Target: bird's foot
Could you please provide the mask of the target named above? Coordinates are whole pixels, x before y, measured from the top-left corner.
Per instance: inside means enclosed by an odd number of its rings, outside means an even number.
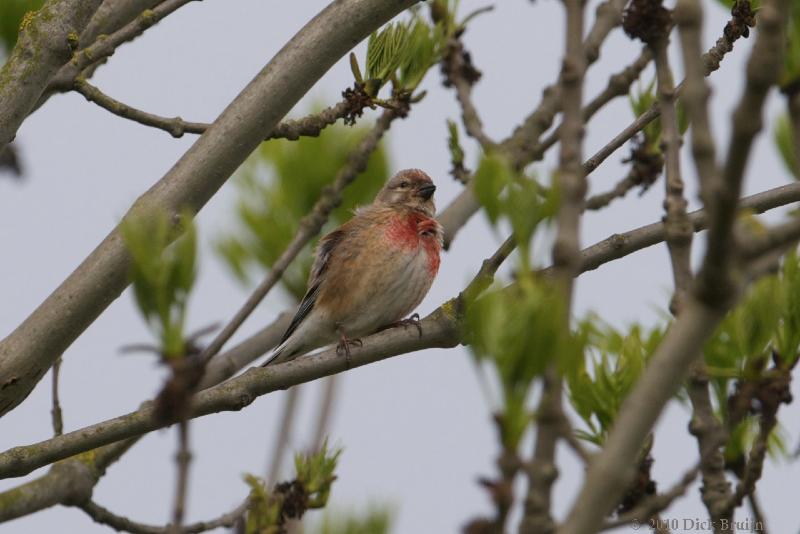
[[[420,337],[422,337],[422,331],[420,317],[418,313],[413,313],[410,317],[391,323],[380,329],[381,330],[397,327],[401,326],[405,328],[412,326],[416,328]]]
[[[339,332],[340,336],[340,341],[336,348],[337,355],[341,355],[342,352],[344,352],[346,360],[346,368],[349,370],[351,366],[351,360],[350,345],[354,345],[360,347],[364,345],[361,340],[357,338],[349,339],[344,332],[340,330]]]

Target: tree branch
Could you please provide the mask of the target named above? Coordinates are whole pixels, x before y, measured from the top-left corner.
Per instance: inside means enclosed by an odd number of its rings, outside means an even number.
[[[52,77],[71,57],[73,45],[77,45],[78,38],[103,0],[49,0],[41,9],[25,19],[20,30],[18,40],[8,59],[0,69],[0,140],[0,152],[13,140],[19,127],[33,109]]]
[[[668,36],[664,36],[651,45],[654,57],[658,83],[658,107],[661,115],[662,135],[662,151],[665,155],[665,189],[666,195],[664,199],[666,239],[672,268],[674,283],[674,292],[670,307],[673,314],[677,314],[688,290],[692,279],[691,264],[691,246],[693,230],[686,211],[687,203],[683,193],[684,186],[680,168],[680,156],[681,136],[679,130],[675,102],[675,89],[667,54]]]
[[[76,52],[70,61],[60,69],[50,82],[48,89],[48,94],[56,91],[67,91],[72,89],[74,80],[86,69],[104,60],[114,54],[117,48],[127,42],[131,41],[172,13],[190,2],[199,0],[162,0],[154,8],[142,10],[141,4],[138,10],[139,14],[131,21],[109,35],[98,35],[92,44]],[[120,20],[126,18],[120,16]],[[46,94],[45,99],[50,95]]]
[[[229,106],[168,173],[134,204],[132,212],[147,212],[160,209],[173,213],[186,209],[198,212],[211,197],[278,122],[318,79],[357,42],[402,10],[414,4],[418,0],[404,0],[388,3],[377,0],[339,0],[329,5],[296,34]],[[126,288],[129,257],[119,233],[116,228],[84,261],[19,327],[0,343],[0,416],[14,408],[26,397],[43,374],[74,340]]]
[[[133,534],[169,534],[171,530],[171,525],[159,526],[143,524],[115,514],[91,500],[77,506],[97,523],[106,525],[117,531],[126,532]],[[243,504],[231,511],[215,519],[186,525],[181,530],[183,534],[197,534],[211,530],[225,527],[230,528],[234,526],[239,518],[245,513],[247,506],[247,499]]]
[[[211,124],[185,121],[180,117],[168,118],[152,114],[132,107],[112,98],[91,84],[83,76],[78,76],[74,82],[74,89],[89,101],[122,118],[165,131],[175,138],[179,138],[186,134],[203,134]],[[295,140],[302,136],[317,137],[324,128],[333,124],[338,120],[360,112],[366,105],[367,101],[355,101],[346,99],[319,112],[297,120],[287,120],[280,123],[266,136],[264,140],[283,138],[284,139]]]

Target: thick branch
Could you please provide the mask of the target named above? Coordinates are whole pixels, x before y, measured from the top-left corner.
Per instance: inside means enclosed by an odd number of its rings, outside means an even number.
[[[17,43],[7,60],[0,70],[0,153],[13,140],[19,127],[33,109],[53,76],[71,58],[73,45],[77,45],[78,38],[103,0],[49,0],[40,10],[23,22]]]
[[[376,0],[339,0],[331,4],[312,20],[279,52],[165,176],[136,202],[131,211],[144,212],[159,209],[174,213],[184,209],[199,210],[314,83],[357,42],[402,10],[414,4],[417,0],[405,0],[389,3]],[[126,288],[129,257],[116,228],[53,293],[10,335],[0,343],[0,416],[12,409],[26,397],[43,374],[74,340]]]

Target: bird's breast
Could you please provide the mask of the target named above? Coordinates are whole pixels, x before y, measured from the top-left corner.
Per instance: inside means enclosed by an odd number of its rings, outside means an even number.
[[[427,262],[427,270],[432,277],[437,274],[440,263],[440,252],[442,244],[442,228],[436,220],[417,213],[413,213],[392,218],[387,225],[385,233],[387,243],[392,247],[398,247],[407,253],[415,255],[424,252]]]

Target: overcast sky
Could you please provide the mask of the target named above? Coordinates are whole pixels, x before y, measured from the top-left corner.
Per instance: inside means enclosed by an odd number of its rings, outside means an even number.
[[[389,503],[395,510],[394,533],[455,533],[470,517],[492,511],[486,493],[475,484],[478,475],[493,475],[497,441],[469,352],[459,348],[414,353],[348,372],[342,378],[330,438],[345,447],[329,507],[333,510],[362,511],[371,503]],[[0,241],[4,251],[0,269],[0,335],[10,332],[81,262],[140,195],[164,174],[196,138],[172,139],[168,134],[119,119],[74,94],[55,97],[25,123],[17,138],[26,176],[23,184],[0,176]],[[155,113],[211,122],[286,41],[326,4],[322,1],[210,0],[189,4],[134,42],[121,48],[93,80],[114,98]],[[501,140],[538,103],[542,88],[556,78],[563,46],[562,4],[553,0],[501,0],[494,12],[475,20],[463,39],[484,76],[474,91],[488,134]],[[61,384],[66,431],[129,412],[158,391],[164,373],[149,355],[120,356],[120,345],[150,340],[127,292],[65,352]],[[211,518],[239,503],[247,495],[242,473],[264,474],[284,395],[264,396],[242,412],[209,416],[194,422],[189,521]],[[613,326],[660,321],[669,298],[671,282],[665,246],[656,246],[579,277],[575,315],[593,311]],[[147,436],[109,470],[94,491],[95,501],[135,520],[164,524],[169,518],[173,494],[175,434],[170,429]],[[423,83],[429,95],[388,134],[392,170],[418,166],[435,178],[438,207],[445,207],[461,188],[448,174],[445,119],[460,116],[451,92],[442,87],[438,68]],[[203,247],[200,276],[190,312],[190,330],[231,317],[248,294],[212,253],[208,242],[233,227],[234,186],[227,184],[198,216]],[[505,235],[494,235],[480,214],[471,221],[443,260],[438,279],[418,311],[423,316],[460,290]],[[686,430],[688,411],[673,402],[661,420],[655,442],[653,477],[665,489],[696,461],[696,444]],[[646,195],[629,198],[585,219],[583,245],[661,219],[662,182]],[[0,419],[0,450],[51,436],[49,375],[19,408]],[[787,488],[796,488],[797,465],[770,462],[758,490],[773,532],[797,532],[798,525]],[[714,127],[722,155],[727,142],[728,114],[741,91],[741,74],[752,40],[740,43],[711,79],[715,88]],[[0,533],[31,532],[110,533],[76,509],[57,507],[0,526]],[[640,48],[616,30],[588,76],[586,94],[590,98],[605,86],[609,74],[632,61]],[[746,192],[755,192],[788,182],[768,135],[758,140],[747,177]],[[597,115],[587,128],[585,151],[587,157],[632,119],[626,100],[621,99]],[[341,60],[294,110],[301,115],[312,101],[334,102],[352,81],[347,61]],[[562,448],[554,509],[563,517],[581,480],[582,466]],[[305,387],[293,445],[303,449],[311,439],[318,387]],[[627,147],[614,155],[589,178],[593,192],[607,189],[624,175]],[[271,321],[289,301],[276,289],[241,330],[239,339]],[[695,486],[664,518],[705,518]],[[717,3],[707,2],[706,47],[720,35],[728,15]],[[791,406],[783,410],[790,446],[797,443],[800,426]],[[683,167],[692,206],[697,206],[692,163],[684,157]],[[0,481],[0,491],[45,473],[42,469],[25,478]],[[781,101],[773,94],[768,113],[770,120],[779,112]],[[475,167],[477,148],[467,140],[468,165]],[[554,166],[556,152],[552,150],[539,170],[549,172]],[[464,0],[462,14],[486,4],[482,1]],[[677,79],[681,71],[678,49],[672,48]],[[695,261],[702,251],[702,240],[695,240]],[[590,2],[587,25],[593,21],[595,2]],[[374,119],[375,112],[366,112],[363,122]]]

